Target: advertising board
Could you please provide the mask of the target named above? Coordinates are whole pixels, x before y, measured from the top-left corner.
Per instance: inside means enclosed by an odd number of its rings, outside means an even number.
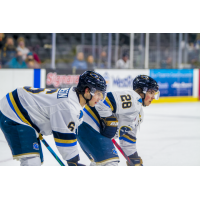
[[[122,90],[127,89],[132,89],[132,84],[133,80],[137,75],[141,74],[145,75],[149,75],[149,70],[141,69],[131,69],[127,70],[121,69],[96,69],[95,71],[99,73],[105,78],[107,85],[107,89],[108,93],[110,91]]]
[[[160,95],[161,97],[172,96],[192,96],[193,94],[193,69],[180,69],[182,70],[174,69],[151,69],[150,72],[150,76],[155,79],[158,83],[159,85]]]
[[[77,70],[75,75],[72,74],[72,70],[70,69],[58,69],[54,70],[50,69],[46,69],[46,88],[66,88],[70,87],[75,86],[78,84],[79,76],[86,70]]]

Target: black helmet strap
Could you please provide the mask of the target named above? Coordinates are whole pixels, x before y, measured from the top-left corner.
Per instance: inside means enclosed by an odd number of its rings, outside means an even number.
[[[143,93],[144,94],[144,98],[142,98],[142,104],[145,108],[146,106],[144,103],[144,102],[146,95],[147,94]]]
[[[146,95],[147,90],[148,92],[148,88],[143,88],[144,99],[143,97],[142,100],[142,104],[145,108],[146,106],[144,102]]]
[[[92,98],[92,95],[90,94],[91,95],[90,99],[86,99],[84,95],[86,93],[82,91],[81,92],[82,97],[86,100],[86,103],[89,107],[89,102]]]

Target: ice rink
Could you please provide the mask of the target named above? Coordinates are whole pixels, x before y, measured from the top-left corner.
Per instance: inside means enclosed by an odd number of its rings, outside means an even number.
[[[200,102],[193,103],[181,103],[159,104],[152,104],[151,106],[144,108],[144,121],[141,125],[140,130],[137,135],[137,147],[139,156],[143,159],[144,166],[200,166]],[[12,155],[4,136],[0,130],[0,166],[19,166],[19,162],[12,159]],[[43,144],[44,162],[42,166],[59,166],[57,162]],[[56,148],[52,135],[45,138],[48,143],[61,159],[61,157]],[[91,163],[79,146],[81,163],[88,165]],[[119,166],[125,166],[126,164],[124,158],[119,151],[118,153],[120,160]]]

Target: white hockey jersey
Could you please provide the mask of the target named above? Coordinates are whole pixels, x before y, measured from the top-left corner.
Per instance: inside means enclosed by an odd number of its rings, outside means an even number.
[[[128,156],[133,154],[137,151],[136,148],[136,136],[138,128],[140,124],[143,120],[144,115],[143,117],[142,101],[141,97],[139,94],[132,90],[124,90],[126,91],[121,91],[109,92],[105,100],[98,103],[95,107],[101,117],[107,117],[113,115],[117,118],[119,123],[118,126],[118,133],[120,141],[121,147],[122,147],[124,151]]]
[[[37,138],[39,136],[38,133],[45,135],[53,134],[55,141],[56,145],[64,160],[68,160],[74,157],[79,154],[78,152],[76,135],[75,131],[82,122],[83,111],[81,106],[79,102],[79,99],[74,89],[75,88],[56,89],[52,89],[54,90],[39,88],[24,87],[22,88],[18,88],[12,92],[7,94],[1,101],[0,105],[2,113],[9,118],[21,124],[32,126],[36,131]]]

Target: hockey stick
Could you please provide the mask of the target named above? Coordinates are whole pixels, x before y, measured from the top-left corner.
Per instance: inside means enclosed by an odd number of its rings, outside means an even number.
[[[54,157],[58,162],[61,166],[65,166],[65,165],[56,154],[48,144],[44,138],[43,138],[41,134],[39,134],[39,138],[42,142],[47,148]]]
[[[130,166],[134,166],[134,164],[132,162],[122,149],[119,145],[115,140],[116,139],[112,139],[112,141],[113,143],[122,154],[125,158]]]

